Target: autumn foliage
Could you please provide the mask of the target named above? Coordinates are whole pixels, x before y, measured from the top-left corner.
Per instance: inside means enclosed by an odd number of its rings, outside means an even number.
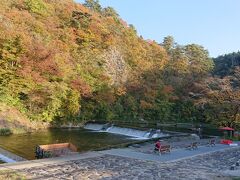
[[[92,120],[104,120],[137,121],[142,118],[149,122],[184,121],[191,121],[196,109],[192,106],[194,102],[188,99],[188,94],[194,83],[202,80],[213,69],[213,62],[204,48],[198,45],[174,46],[173,39],[166,38],[161,45],[154,41],[145,40],[137,35],[136,29],[122,20],[114,9],[110,7],[102,8],[98,1],[86,0],[84,5],[75,3],[71,0],[1,0],[0,7],[0,102],[16,107],[31,120],[54,122],[54,123],[77,122]],[[186,107],[193,108],[186,112]]]

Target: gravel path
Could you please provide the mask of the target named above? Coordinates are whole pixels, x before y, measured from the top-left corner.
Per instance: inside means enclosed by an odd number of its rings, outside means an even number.
[[[198,156],[170,163],[155,163],[157,162],[139,160],[110,155],[105,155],[79,160],[75,160],[63,163],[62,164],[50,165],[39,167],[29,168],[18,171],[24,174],[29,178],[32,179],[52,180],[59,179],[85,180],[89,179],[98,180],[109,180],[113,179],[130,180],[159,180],[157,179],[169,180],[227,180],[232,178],[221,175],[222,172],[229,169],[235,163],[240,160],[240,148],[235,148]]]

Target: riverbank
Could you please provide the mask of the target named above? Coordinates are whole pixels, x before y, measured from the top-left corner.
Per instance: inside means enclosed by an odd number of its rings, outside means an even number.
[[[8,134],[22,134],[36,131],[46,129],[50,127],[50,124],[45,122],[32,121],[23,113],[19,111],[16,107],[10,106],[2,102],[0,102],[0,129],[9,131]],[[1,132],[0,135],[1,137]]]
[[[148,179],[189,180],[199,179],[206,180],[210,180],[214,179],[221,180],[230,180],[235,175],[236,177],[240,170],[235,166],[235,171],[228,171],[240,158],[240,147],[233,147],[221,145],[217,146],[215,150],[210,147],[199,147],[200,152],[185,150],[185,157],[178,157],[179,151],[178,149],[170,154],[166,154],[161,156],[153,154],[154,160],[145,160],[144,158],[140,159],[133,156],[129,157],[117,154],[116,155],[112,155],[105,151],[85,153],[67,157],[62,157],[53,159],[37,160],[10,164],[0,165],[0,174],[4,175],[4,171],[12,171],[20,174],[30,179],[107,179]],[[204,148],[212,151],[201,152]],[[174,161],[170,160],[172,156],[176,156]],[[165,158],[168,160],[163,161],[161,160]],[[196,154],[191,155],[192,151]]]

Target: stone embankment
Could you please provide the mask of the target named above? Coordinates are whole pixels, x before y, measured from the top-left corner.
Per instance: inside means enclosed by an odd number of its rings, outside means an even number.
[[[122,157],[115,155],[104,154],[104,152],[94,152],[87,155],[81,154],[78,156],[73,157],[48,160],[33,161],[33,165],[29,163],[17,165],[0,166],[0,170],[8,169],[17,170],[17,172],[24,175],[30,179],[40,179],[44,180],[51,179],[104,179],[108,180],[113,179],[129,179],[144,180],[148,179],[153,180],[161,179],[172,180],[192,180],[196,179],[200,180],[229,180],[233,178],[223,172],[227,171],[240,160],[240,147],[235,147],[208,153],[200,154],[196,156],[184,158],[175,161],[163,162],[142,160],[126,157]],[[165,156],[172,156],[171,155],[162,155]]]

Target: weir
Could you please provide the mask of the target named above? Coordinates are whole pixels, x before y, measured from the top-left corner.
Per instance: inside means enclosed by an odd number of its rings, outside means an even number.
[[[91,123],[87,124],[83,127],[86,129],[90,130],[99,131],[103,129],[104,125],[105,124],[94,124]]]
[[[21,161],[25,161],[27,160],[23,158],[4,149],[0,148],[0,160],[6,163],[12,163]]]
[[[159,130],[153,130],[145,131],[136,129],[119,127],[109,124],[101,124],[89,123],[84,126],[85,129],[101,132],[104,132],[111,133],[128,136],[131,137],[138,139],[150,139],[152,138],[165,137],[169,135],[165,133],[163,133]]]
[[[12,159],[1,154],[0,155],[0,160],[7,163],[11,163],[16,162],[16,161]]]

